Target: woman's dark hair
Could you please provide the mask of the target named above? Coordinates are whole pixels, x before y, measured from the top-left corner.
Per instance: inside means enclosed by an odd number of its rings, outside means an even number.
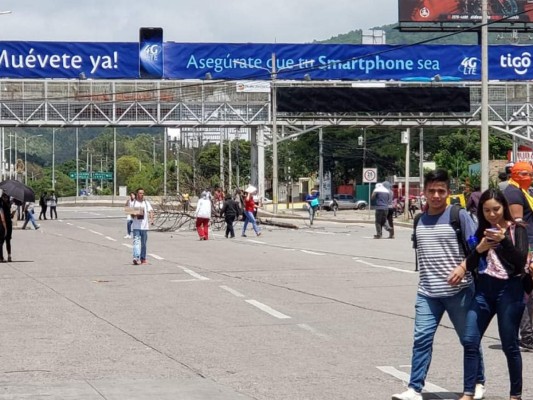
[[[478,227],[476,233],[476,237],[480,240],[484,235],[484,231],[489,228],[491,228],[491,224],[487,220],[484,215],[483,208],[484,203],[489,200],[493,199],[502,205],[503,209],[503,216],[505,220],[514,223],[515,221],[511,214],[508,202],[505,197],[502,191],[498,189],[488,189],[482,193],[481,197],[480,197],[477,211],[478,221]]]

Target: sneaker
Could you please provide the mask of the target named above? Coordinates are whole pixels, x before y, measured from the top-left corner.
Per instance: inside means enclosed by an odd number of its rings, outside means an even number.
[[[38,230],[40,227],[40,225],[37,225],[35,228],[35,230]]]
[[[414,389],[410,388],[404,392],[400,394],[396,394],[392,396],[392,400],[423,400],[423,398],[421,394],[416,392]]]
[[[528,341],[521,340],[520,339],[519,344],[520,351],[524,352],[528,352],[533,351],[533,344]]]
[[[381,239],[381,235],[374,235],[373,238],[376,239]]]
[[[242,234],[241,237],[248,237],[244,234]]]
[[[261,236],[261,232],[260,232],[256,234],[258,235],[256,236]]]
[[[130,239],[133,237],[130,235],[126,235],[125,234],[124,239]]]
[[[9,255],[7,260],[8,262],[12,262],[12,259],[10,255]]]
[[[134,265],[139,265],[140,263],[139,259],[135,259],[134,257],[133,262]]]
[[[145,260],[141,260],[141,264],[148,264],[147,260],[143,259]]]
[[[477,383],[475,387],[475,391],[473,399],[476,400],[481,400],[485,398],[485,394],[486,390],[484,385],[480,383]]]

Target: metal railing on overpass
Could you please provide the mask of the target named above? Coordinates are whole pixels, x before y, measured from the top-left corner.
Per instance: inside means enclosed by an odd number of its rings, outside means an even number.
[[[255,126],[267,126],[271,124],[271,111],[270,96],[269,92],[250,92],[240,89],[238,83],[233,81],[213,81],[191,80],[176,81],[154,80],[20,80],[6,79],[0,81],[0,126],[8,127],[25,126],[75,127],[104,126],[227,127],[243,128]],[[480,127],[481,86],[479,82],[378,82],[382,86],[428,86],[458,85],[470,87],[472,108],[469,113],[352,113],[333,114],[315,113],[277,113],[277,125],[298,129],[323,126],[435,127],[457,126]],[[530,123],[532,86],[530,82],[489,82],[489,124],[493,128],[528,141],[532,139]],[[323,81],[300,82],[276,80],[277,87],[290,86],[349,87],[362,84],[371,85],[377,82]]]

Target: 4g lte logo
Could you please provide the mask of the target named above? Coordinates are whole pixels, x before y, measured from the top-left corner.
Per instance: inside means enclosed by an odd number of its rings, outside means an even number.
[[[502,55],[500,57],[500,66],[503,68],[513,68],[515,72],[519,75],[523,75],[527,73],[532,64],[531,55],[529,52],[523,52],[521,56],[514,57],[510,54]]]

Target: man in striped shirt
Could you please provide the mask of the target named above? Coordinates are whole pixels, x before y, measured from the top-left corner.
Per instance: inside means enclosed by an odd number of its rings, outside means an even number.
[[[474,295],[473,279],[470,273],[466,271],[464,252],[454,229],[450,224],[450,207],[446,201],[450,193],[448,172],[443,170],[436,170],[427,173],[424,178],[424,194],[427,200],[428,209],[421,217],[416,228],[417,254],[420,275],[415,308],[415,320],[414,339],[410,380],[407,391],[392,396],[392,400],[422,400],[421,394],[429,368],[431,360],[434,336],[445,311],[447,313],[460,339],[463,337],[466,315]],[[466,239],[475,234],[476,225],[464,209],[459,212],[462,233]],[[482,399],[484,395],[484,368],[481,360],[474,399]]]

